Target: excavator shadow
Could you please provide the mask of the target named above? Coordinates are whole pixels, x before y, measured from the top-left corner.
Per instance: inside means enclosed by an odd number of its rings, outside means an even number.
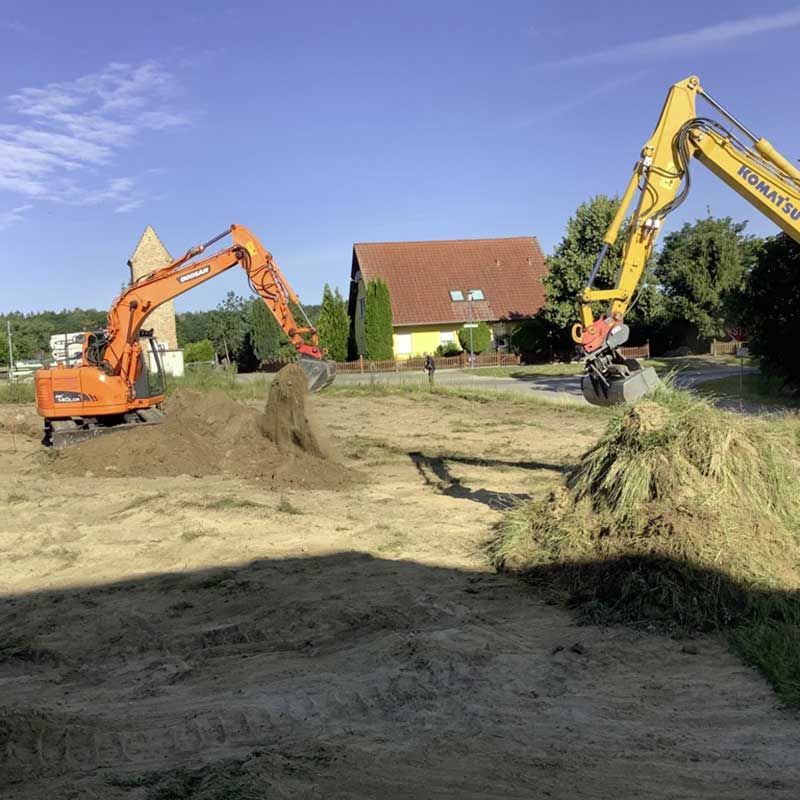
[[[459,499],[465,499],[481,503],[495,510],[504,510],[532,497],[527,493],[502,492],[483,488],[471,489],[460,478],[453,474],[448,462],[480,467],[497,468],[507,467],[530,470],[550,470],[565,473],[567,466],[535,461],[512,461],[455,455],[427,455],[417,450],[407,453],[426,484],[439,490],[441,494]]]

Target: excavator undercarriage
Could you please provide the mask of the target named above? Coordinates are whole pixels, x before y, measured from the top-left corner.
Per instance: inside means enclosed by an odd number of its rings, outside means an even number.
[[[58,450],[106,434],[128,429],[139,428],[146,425],[157,425],[163,421],[164,413],[159,407],[142,408],[122,415],[111,415],[96,417],[72,417],[68,419],[45,419],[43,444]]]

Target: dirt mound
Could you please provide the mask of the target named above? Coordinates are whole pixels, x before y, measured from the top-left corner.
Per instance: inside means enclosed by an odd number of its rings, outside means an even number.
[[[307,415],[306,402],[308,394],[308,381],[302,368],[296,364],[289,364],[276,374],[271,384],[267,403],[261,423],[261,431],[281,452],[290,453],[298,449],[305,453],[321,458],[329,458],[328,446],[323,446],[318,432]]]
[[[288,376],[276,376],[277,391],[271,392],[266,414],[276,416],[276,422],[216,389],[209,392],[181,391],[167,400],[165,421],[161,424],[107,434],[52,454],[50,467],[61,474],[121,476],[172,476],[186,474],[197,477],[220,474],[230,474],[249,479],[265,481],[277,487],[340,488],[353,482],[355,475],[331,456],[330,448],[323,448],[314,436],[302,393],[292,370]]]
[[[563,485],[547,499],[527,504],[511,513],[492,552],[499,567],[521,572],[540,585],[563,591],[593,619],[621,621],[657,620],[709,629],[757,619],[800,622],[800,426],[796,418],[757,420],[719,411],[696,396],[665,387],[636,405],[623,408],[612,419],[603,437],[567,475]]]

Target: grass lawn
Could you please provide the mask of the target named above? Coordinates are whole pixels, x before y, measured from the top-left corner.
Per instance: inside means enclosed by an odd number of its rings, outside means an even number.
[[[34,386],[33,382],[16,382],[14,383],[0,383],[0,403],[5,404],[11,404],[32,403],[34,400]]]
[[[609,409],[576,402],[570,396],[558,396],[548,397],[532,394],[524,394],[499,390],[488,390],[468,388],[436,387],[432,390],[424,384],[399,384],[378,383],[374,384],[333,385],[325,389],[323,394],[332,394],[348,396],[405,396],[425,401],[436,402],[437,398],[452,397],[470,401],[480,404],[499,403],[523,407],[539,406],[568,411],[572,413],[605,417],[609,415]]]
[[[754,403],[762,403],[768,405],[784,406],[791,408],[800,408],[800,399],[781,393],[781,381],[758,374],[749,373],[742,376],[736,375],[704,382],[696,388],[699,393],[717,398],[732,398]]]
[[[583,371],[583,365],[579,363],[553,363],[534,365],[486,367],[466,368],[462,372],[480,377],[491,377],[504,378],[509,377],[521,379],[540,377],[556,377],[578,375]]]

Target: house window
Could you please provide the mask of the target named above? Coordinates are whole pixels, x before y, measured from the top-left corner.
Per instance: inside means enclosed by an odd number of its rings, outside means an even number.
[[[442,345],[455,342],[455,331],[441,331],[440,334],[440,343]]]
[[[409,333],[401,334],[397,333],[395,340],[395,351],[396,355],[410,355],[412,350],[412,335]]]
[[[464,296],[462,290],[450,290],[449,293],[451,301],[464,301]]]
[[[365,317],[365,299],[366,298],[362,297],[358,300],[359,305],[359,309],[360,317],[363,318]]]
[[[470,294],[473,301],[479,301],[485,299],[483,291],[479,289],[471,289],[467,292],[469,296]]]

